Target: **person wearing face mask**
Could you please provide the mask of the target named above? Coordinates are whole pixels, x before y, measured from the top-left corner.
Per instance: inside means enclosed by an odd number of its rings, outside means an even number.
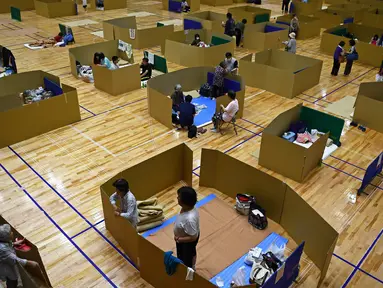
[[[226,70],[230,73],[234,75],[237,75],[238,71],[238,61],[234,58],[232,57],[232,53],[228,52],[225,55]]]
[[[199,34],[195,34],[194,37],[194,39],[192,43],[190,44],[193,46],[198,46],[201,41],[200,39],[200,35]]]

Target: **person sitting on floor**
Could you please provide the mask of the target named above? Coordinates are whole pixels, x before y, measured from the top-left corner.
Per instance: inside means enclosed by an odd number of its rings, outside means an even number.
[[[375,35],[374,36],[369,43],[370,44],[375,45],[376,46],[378,42],[379,38],[377,34]]]
[[[242,21],[237,23],[235,27],[236,45],[238,47],[239,47],[244,35],[245,26],[247,22],[247,20],[246,19],[242,19]]]
[[[101,66],[106,68],[110,70],[112,70],[111,67],[112,69],[111,61],[104,55],[105,54],[101,52],[100,54],[99,52],[99,58],[100,64],[97,65],[100,66]]]
[[[137,208],[136,199],[130,190],[128,181],[124,179],[117,179],[113,184],[116,190],[110,197],[110,202],[114,208],[114,212],[115,216],[120,216],[126,219],[136,228],[138,220],[138,212]],[[118,200],[120,204],[120,208],[116,204]]]
[[[13,233],[10,224],[5,224],[0,226],[0,279],[6,282],[6,288],[15,288],[19,287],[18,285],[19,271],[17,265],[18,264],[24,267],[28,267],[34,270],[39,270],[39,265],[37,262],[19,258],[16,254],[15,250],[13,247],[17,245],[22,244],[23,240],[22,241],[12,242],[13,237]]]
[[[194,118],[196,114],[196,110],[195,107],[196,106],[191,103],[193,98],[189,95],[188,94],[185,98],[185,102],[181,103],[180,102],[178,113],[180,126],[184,129],[187,128],[187,129],[192,126],[194,122]]]
[[[225,55],[225,59],[224,61],[226,64],[226,68],[227,72],[233,74],[233,75],[237,75],[238,71],[238,61],[234,58],[233,57],[231,52],[227,52]]]
[[[184,103],[185,101],[185,97],[182,91],[182,88],[180,84],[178,84],[175,86],[175,90],[171,96],[172,102],[172,108],[176,113],[177,111],[178,113],[180,104]]]
[[[113,56],[112,59],[111,67],[110,70],[115,70],[119,68],[119,67],[118,63],[120,59],[119,60],[118,56]]]
[[[213,84],[212,88],[211,95],[212,98],[216,98],[223,95],[224,82],[224,78],[227,73],[227,68],[226,63],[227,62],[223,61],[217,66],[216,67],[214,73]]]
[[[181,187],[177,192],[177,197],[178,203],[181,207],[181,211],[177,216],[174,225],[174,239],[176,243],[177,257],[179,259],[184,263],[184,265],[195,270],[197,256],[196,247],[198,243],[200,234],[199,213],[195,205],[197,202],[197,192],[191,187]]]
[[[226,15],[227,19],[226,23],[223,23],[224,29],[224,34],[225,34],[232,37],[233,36],[235,35],[235,22],[233,18],[231,13],[227,13]]]
[[[198,46],[201,41],[200,36],[199,34],[195,34],[194,36],[194,40],[192,41],[191,46]]]
[[[222,122],[229,123],[233,118],[239,110],[239,104],[237,99],[236,98],[236,94],[234,91],[230,90],[229,92],[228,90],[228,96],[230,97],[231,101],[227,106],[228,107],[223,107],[225,106],[221,105],[221,111],[213,116],[212,121],[214,125],[213,129],[212,127],[212,132],[217,132],[222,123]]]
[[[289,35],[289,39],[288,41],[284,41],[282,42],[285,46],[285,51],[289,52],[290,53],[296,54],[296,41],[295,36],[296,36],[294,32],[291,32]]]
[[[148,58],[144,57],[140,66],[141,72],[140,77],[141,75],[141,81],[145,81],[150,79],[152,75],[152,68]]]
[[[188,12],[190,11],[190,7],[187,2],[186,0],[182,0],[181,3],[182,12]]]

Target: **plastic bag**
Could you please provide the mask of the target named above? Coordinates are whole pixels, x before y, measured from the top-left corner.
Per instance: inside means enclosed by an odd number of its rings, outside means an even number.
[[[284,243],[282,246],[278,246],[273,242],[270,246],[268,250],[269,251],[271,251],[279,260],[284,261],[284,254],[286,246]]]
[[[236,271],[232,278],[232,283],[236,286],[245,286],[246,284],[246,279],[245,266],[242,266]]]

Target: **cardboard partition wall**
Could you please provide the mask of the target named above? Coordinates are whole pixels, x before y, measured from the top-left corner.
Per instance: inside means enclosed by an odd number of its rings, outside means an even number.
[[[213,68],[207,67],[195,67],[193,68],[188,68],[165,74],[153,78],[148,81],[148,107],[150,116],[172,130],[171,112],[172,114],[172,101],[169,96],[174,92],[174,88],[176,84],[180,84],[185,92],[199,89],[202,85],[212,79]],[[229,75],[225,77],[224,84],[226,90],[234,90],[239,103],[239,110],[237,114],[238,119],[242,117],[244,105],[245,85],[243,82],[241,77],[236,75]],[[216,103],[216,111],[220,106],[221,104],[226,106],[230,102],[230,98],[224,95],[225,96],[218,97]]]
[[[327,272],[328,266],[332,256],[338,236],[337,231],[329,224],[307,203],[292,189],[284,182],[265,173],[220,151],[207,149],[202,149],[201,165],[200,172],[200,186],[208,187],[216,189],[235,200],[237,193],[246,193],[255,196],[258,202],[267,212],[268,217],[282,226],[291,238],[297,243],[305,242],[305,252],[320,270],[321,274],[320,280],[317,287],[319,287]],[[232,167],[229,170],[224,167]]]
[[[71,0],[35,0],[35,6],[36,14],[47,18],[53,18],[77,15],[77,4],[75,3]]]
[[[320,27],[323,28],[329,29],[342,24],[353,23],[354,21],[352,13],[346,14],[348,13],[342,13],[341,15],[335,12],[329,12],[328,9],[322,9],[324,10],[317,11],[314,13],[314,17],[319,18],[320,22]]]
[[[104,12],[105,10],[122,9],[127,8],[127,1],[123,0],[104,0]],[[97,8],[96,7],[97,0],[89,0],[87,1],[91,4],[91,8],[93,9]]]
[[[201,2],[200,3],[205,5],[214,6],[222,6],[231,5],[233,4],[233,0],[201,0]]]
[[[78,76],[77,71],[77,67],[76,62],[80,62],[82,66],[83,65],[93,66],[94,54],[97,52],[102,52],[107,58],[111,60],[113,56],[117,56],[121,59],[130,63],[133,64],[134,62],[133,54],[126,53],[126,52],[119,49],[119,40],[113,40],[104,42],[81,46],[69,49],[69,54],[71,70],[72,75],[76,77]],[[124,81],[130,81],[129,77]],[[134,81],[130,82],[134,84]]]
[[[353,117],[353,121],[369,128],[377,131],[383,134],[383,116],[382,112],[383,106],[383,82],[373,82],[369,83],[361,83],[355,104],[355,108]]]
[[[26,239],[8,222],[4,219],[2,215],[0,215],[0,225],[9,224],[11,227],[13,234],[15,238],[25,239],[25,243],[32,249],[26,252],[20,252],[17,250],[15,250],[18,257],[24,259],[37,262],[39,265],[39,269],[32,269],[18,265],[20,274],[21,282],[22,280],[23,287],[31,288],[46,287],[52,287],[50,281],[46,272],[45,267],[40,255],[37,247],[32,243]]]
[[[375,27],[383,29],[383,7],[381,8],[374,8],[370,9],[364,13],[363,17],[362,22],[363,25]]]
[[[308,175],[322,162],[322,158],[326,145],[327,139],[330,137],[336,145],[340,145],[340,137],[344,124],[344,120],[338,118],[319,111],[308,108],[300,104],[286,111],[277,116],[268,126],[263,132],[262,137],[259,159],[259,165],[260,165],[298,182],[303,182]],[[323,135],[308,148],[303,147],[288,141],[282,138],[283,133],[289,131],[290,126],[299,121],[304,122],[308,127],[309,131],[316,129],[327,134]]]
[[[180,13],[182,13],[182,11],[181,0],[162,0],[162,4],[163,10]],[[189,0],[187,2],[190,8],[190,12],[195,12],[200,10],[200,0]]]
[[[317,11],[322,9],[323,0],[308,0],[308,2],[303,2],[300,0],[293,0],[292,3],[293,7],[292,11],[294,14],[301,15],[312,15]]]
[[[226,51],[234,54],[235,43],[235,39],[229,36],[203,29],[204,30],[192,30],[178,31],[173,33],[166,39],[165,44],[162,48],[162,53],[168,61],[187,67],[214,66],[218,65],[222,61],[224,60]],[[199,34],[202,41],[212,46],[204,48],[190,45],[194,39],[194,34]]]
[[[0,3],[0,14],[3,13],[10,13],[10,8],[13,7],[20,9],[21,11],[25,11],[34,10],[35,8],[34,0],[1,0]]]
[[[251,49],[261,51],[268,49],[278,49],[282,47],[282,42],[288,40],[289,29],[285,25],[277,24],[269,22],[264,22],[257,24],[247,24],[244,32],[243,43],[243,47],[247,49]]]
[[[104,38],[108,40],[113,40],[118,39],[130,44],[136,49],[140,49],[147,48],[155,46],[163,45],[165,41],[174,31],[174,25],[169,25],[165,26],[148,28],[144,29],[137,29],[136,18],[137,17],[133,16],[131,17],[126,17],[113,19],[105,21],[103,23]]]
[[[224,29],[221,23],[226,21],[226,15],[224,14],[214,12],[210,11],[201,11],[203,12],[191,13],[190,13],[184,16],[184,30],[195,29],[204,29],[214,31],[212,32],[223,33]]]
[[[134,227],[125,218],[114,216],[114,211],[109,199],[115,190],[112,185],[114,181],[120,178],[126,179],[129,183],[130,189],[135,196],[137,200],[145,200],[151,197],[165,189],[183,180],[187,185],[192,186],[192,178],[193,152],[186,144],[181,143],[155,156],[130,167],[113,177],[100,187],[106,228],[112,235],[136,266],[143,267],[143,263],[138,262],[139,255],[138,242],[140,237]],[[150,175],[150,181],[145,181],[145,175]],[[175,193],[174,197],[177,197]]]
[[[369,44],[370,40],[375,34],[379,35],[383,35],[383,29],[379,28],[356,24],[351,23],[351,24],[342,25],[325,30],[322,34],[320,49],[324,52],[328,54],[333,55],[336,48],[340,41],[344,41],[346,43],[345,50],[347,51],[349,48],[349,40],[351,35],[358,39],[356,47],[359,55],[358,61],[375,67],[379,67],[383,60],[383,47]]]
[[[362,21],[364,13],[367,11],[367,8],[362,5],[357,4],[353,3],[346,3],[348,4],[331,5],[327,8],[328,12],[333,13],[337,13],[337,14],[342,16],[343,17],[350,16],[354,19],[353,21],[354,23]]]
[[[79,106],[77,91],[75,88],[62,84],[60,88],[60,78],[42,71],[31,71],[23,73],[15,74],[6,77],[0,78],[0,103],[7,103],[7,110],[0,110],[0,128],[2,132],[0,135],[0,148],[5,147],[30,138],[70,124],[81,120]],[[31,89],[36,89],[39,87],[45,87],[45,78],[53,82],[58,90],[62,89],[62,95],[58,95],[48,99],[26,105],[23,105],[19,95],[26,90]]]
[[[255,60],[252,62],[252,53],[239,60],[239,72],[248,86],[260,88],[287,98],[292,98],[311,88],[319,83],[323,62],[320,60],[315,59],[278,50],[266,50],[255,54]],[[274,83],[280,83],[277,85]]]
[[[300,27],[298,32],[297,39],[301,40],[310,38],[315,37],[320,35],[321,26],[321,22],[319,18],[308,16],[300,15],[299,18],[299,27]],[[292,20],[292,15],[288,14],[290,15],[287,15],[281,16],[276,19],[276,23],[279,24],[290,26],[291,18]]]
[[[236,22],[240,22],[243,18],[247,20],[247,25],[249,24],[253,24],[267,22],[270,20],[271,11],[272,10],[255,7],[256,6],[244,5],[246,6],[233,7],[228,9],[228,12],[232,14]]]

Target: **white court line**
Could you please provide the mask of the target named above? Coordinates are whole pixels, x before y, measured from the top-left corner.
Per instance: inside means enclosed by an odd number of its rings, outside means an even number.
[[[245,100],[248,100],[254,98],[256,96],[261,94],[265,92],[267,90],[263,90],[263,91],[258,92],[251,95],[245,98]]]
[[[110,155],[113,155],[111,156],[116,157],[116,155],[114,154],[105,147],[97,142],[98,141],[95,141],[90,137],[77,128],[72,125],[70,125],[70,127],[81,135],[85,138],[87,139],[97,146],[102,149]]]

